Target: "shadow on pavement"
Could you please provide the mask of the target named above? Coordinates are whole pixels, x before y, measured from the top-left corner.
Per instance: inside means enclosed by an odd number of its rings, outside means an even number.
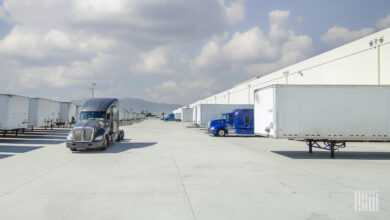
[[[97,150],[85,150],[74,152],[75,153],[83,153],[92,154],[111,153],[119,153],[133,149],[136,149],[150,147],[158,143],[156,142],[130,142],[130,140],[126,139],[120,142],[116,142],[110,145],[107,150],[103,151]]]
[[[1,154],[0,155],[0,159],[2,159],[13,156],[15,155]]]
[[[336,150],[335,154],[335,158],[332,159],[347,160],[390,160],[390,152],[341,152],[343,151],[337,152]],[[330,156],[330,151],[313,151],[313,153],[309,153],[306,151],[272,151],[270,152],[275,153],[293,159],[331,159]]]
[[[37,130],[31,131],[32,130],[27,130],[23,132],[21,131],[18,132],[18,136],[16,136],[16,132],[14,131],[8,131],[5,133],[5,137],[3,132],[4,131],[0,132],[0,138],[18,137],[23,135],[30,136],[28,135],[35,136],[44,135],[44,136],[48,135],[53,136],[61,136],[66,135],[68,134],[70,130]]]
[[[224,136],[223,137],[215,136],[211,134],[208,134],[211,136],[221,138],[235,138],[242,137],[246,137],[255,138],[253,137],[261,138],[260,136],[250,135],[236,135],[236,134]]]
[[[0,143],[2,139],[51,139],[56,140],[54,139],[60,140],[65,139],[67,136],[67,134],[59,135],[61,134],[53,135],[33,135],[35,134],[29,135],[24,134],[20,134],[17,136],[8,136],[1,138],[0,136]]]
[[[125,140],[121,141],[112,145],[105,151],[103,152],[108,153],[119,153],[133,149],[136,149],[150,147],[158,143],[156,142],[132,142]]]
[[[65,137],[64,139],[48,140],[44,140],[36,139],[38,140],[28,139],[0,139],[0,143],[20,143],[31,144],[38,145],[53,144],[57,144],[64,143],[65,141]],[[44,136],[43,138],[45,138]]]
[[[14,146],[0,145],[0,152],[7,153],[24,153],[38,149],[44,147],[42,146]]]

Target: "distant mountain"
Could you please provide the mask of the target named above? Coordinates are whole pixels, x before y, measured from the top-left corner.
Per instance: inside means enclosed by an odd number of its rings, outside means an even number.
[[[120,103],[120,109],[125,109],[130,111],[131,109],[135,112],[147,111],[158,115],[162,113],[163,112],[168,113],[182,106],[180,105],[168,104],[160,103],[156,103],[134,98],[122,98],[124,99],[119,99]],[[83,105],[88,98],[83,98],[85,99],[75,100],[70,101],[78,105]]]

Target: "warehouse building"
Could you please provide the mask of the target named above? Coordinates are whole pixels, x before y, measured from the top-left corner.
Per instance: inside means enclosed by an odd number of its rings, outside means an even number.
[[[200,104],[254,104],[254,90],[276,84],[295,84],[352,85],[390,85],[390,46],[390,28],[388,28],[324,53],[295,64],[278,70],[262,77],[257,77],[241,83],[230,89],[198,101],[189,105],[190,109]]]

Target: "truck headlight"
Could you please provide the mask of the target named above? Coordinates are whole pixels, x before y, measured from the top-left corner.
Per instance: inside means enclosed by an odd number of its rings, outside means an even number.
[[[214,130],[216,128],[212,127],[211,126],[210,130]]]
[[[105,135],[101,135],[94,138],[96,139],[94,140],[99,141],[103,140],[104,136]]]
[[[71,131],[68,135],[66,139],[68,141],[73,141],[73,132]]]

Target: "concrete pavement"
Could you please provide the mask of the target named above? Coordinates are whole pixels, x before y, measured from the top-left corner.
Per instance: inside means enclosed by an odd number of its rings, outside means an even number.
[[[140,123],[122,127],[125,131],[125,140],[114,144],[105,152],[98,151],[72,152],[68,150],[63,142],[66,132],[53,133],[51,138],[21,138],[21,140],[9,138],[0,138],[0,219],[177,219],[355,219],[390,219],[390,177],[388,173],[390,166],[390,143],[348,143],[347,148],[336,153],[336,159],[329,159],[329,152],[317,150],[312,154],[308,154],[305,142],[269,139],[258,137],[214,137],[207,135],[200,128],[187,128],[190,124],[174,122],[163,122],[159,120],[146,120]],[[371,190],[378,191],[379,212],[355,212],[355,194],[356,190]]]

